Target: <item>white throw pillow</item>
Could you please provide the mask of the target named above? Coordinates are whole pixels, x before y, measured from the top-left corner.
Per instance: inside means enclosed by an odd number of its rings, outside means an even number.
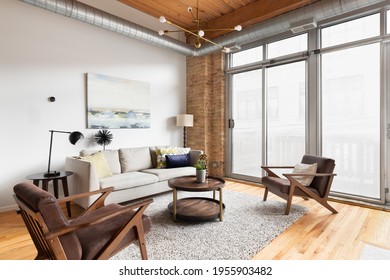
[[[302,173],[315,174],[317,171],[317,163],[312,164],[308,164],[298,163],[300,164],[296,164],[294,168],[292,173],[296,174],[297,173]],[[293,178],[302,184],[302,185],[306,186],[310,185],[314,178],[314,176],[294,176]]]

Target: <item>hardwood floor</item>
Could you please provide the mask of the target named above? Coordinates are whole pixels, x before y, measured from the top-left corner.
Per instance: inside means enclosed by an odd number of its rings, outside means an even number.
[[[310,210],[301,218],[256,255],[253,259],[280,260],[351,260],[358,259],[366,243],[383,248],[390,249],[390,212],[333,202],[329,202],[339,213],[335,215],[314,201],[310,200],[306,201],[295,197],[293,203],[305,206]],[[33,260],[37,252],[20,216],[13,211],[0,214],[0,260]],[[258,196],[261,203],[264,190],[257,186],[226,180],[226,188]],[[269,193],[268,200],[281,200]],[[78,208],[72,205],[72,211],[79,212]]]

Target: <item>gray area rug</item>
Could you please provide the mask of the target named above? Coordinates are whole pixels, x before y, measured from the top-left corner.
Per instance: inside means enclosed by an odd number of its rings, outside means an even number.
[[[154,197],[154,201],[144,212],[152,218],[152,229],[146,236],[146,244],[149,260],[249,260],[264,247],[307,212],[305,207],[293,205],[289,215],[284,215],[285,203],[271,200],[265,202],[259,197],[228,190],[224,190],[223,201],[226,206],[222,223],[217,219],[205,222],[191,222],[173,221],[172,216],[167,210],[167,206],[172,200],[172,194],[170,193]],[[139,246],[131,245],[110,259],[115,260],[140,259]],[[203,196],[212,197],[212,192],[200,193],[178,192],[178,199],[193,196]]]

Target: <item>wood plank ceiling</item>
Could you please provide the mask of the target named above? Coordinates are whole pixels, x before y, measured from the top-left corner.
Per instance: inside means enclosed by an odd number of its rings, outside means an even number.
[[[205,29],[210,29],[231,28],[237,25],[241,25],[244,28],[268,19],[282,14],[314,3],[321,0],[145,0],[141,1],[137,0],[117,0],[138,10],[157,18],[164,16],[172,22],[182,27],[190,30],[195,29],[196,25],[191,15],[188,11],[188,7],[192,7],[194,16],[196,17],[196,7],[199,7],[200,28]],[[217,31],[207,31],[205,37],[212,39],[232,31],[225,31],[219,30]]]

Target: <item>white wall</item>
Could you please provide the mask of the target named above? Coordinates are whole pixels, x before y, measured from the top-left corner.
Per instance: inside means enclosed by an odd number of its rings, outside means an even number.
[[[14,209],[12,186],[24,180],[26,175],[46,171],[47,165],[50,130],[82,131],[86,138],[81,143],[74,146],[69,143],[65,134],[55,134],[54,139],[52,159],[52,169],[64,169],[64,160],[66,156],[78,154],[79,150],[86,148],[100,149],[91,139],[97,130],[86,129],[86,73],[90,72],[134,80],[149,82],[151,86],[151,129],[118,129],[110,130],[114,136],[112,144],[106,148],[132,147],[151,145],[182,145],[182,129],[175,127],[175,116],[179,113],[185,113],[185,57],[172,51],[160,48],[53,13],[16,0],[1,0],[0,7],[0,145],[2,149],[0,160],[0,212]],[[157,20],[134,10],[114,0],[83,0],[86,4],[101,5],[111,2],[109,13],[118,12],[137,20],[139,25],[142,19],[146,20],[146,27],[157,26]],[[50,96],[56,96],[56,103],[47,102]]]

